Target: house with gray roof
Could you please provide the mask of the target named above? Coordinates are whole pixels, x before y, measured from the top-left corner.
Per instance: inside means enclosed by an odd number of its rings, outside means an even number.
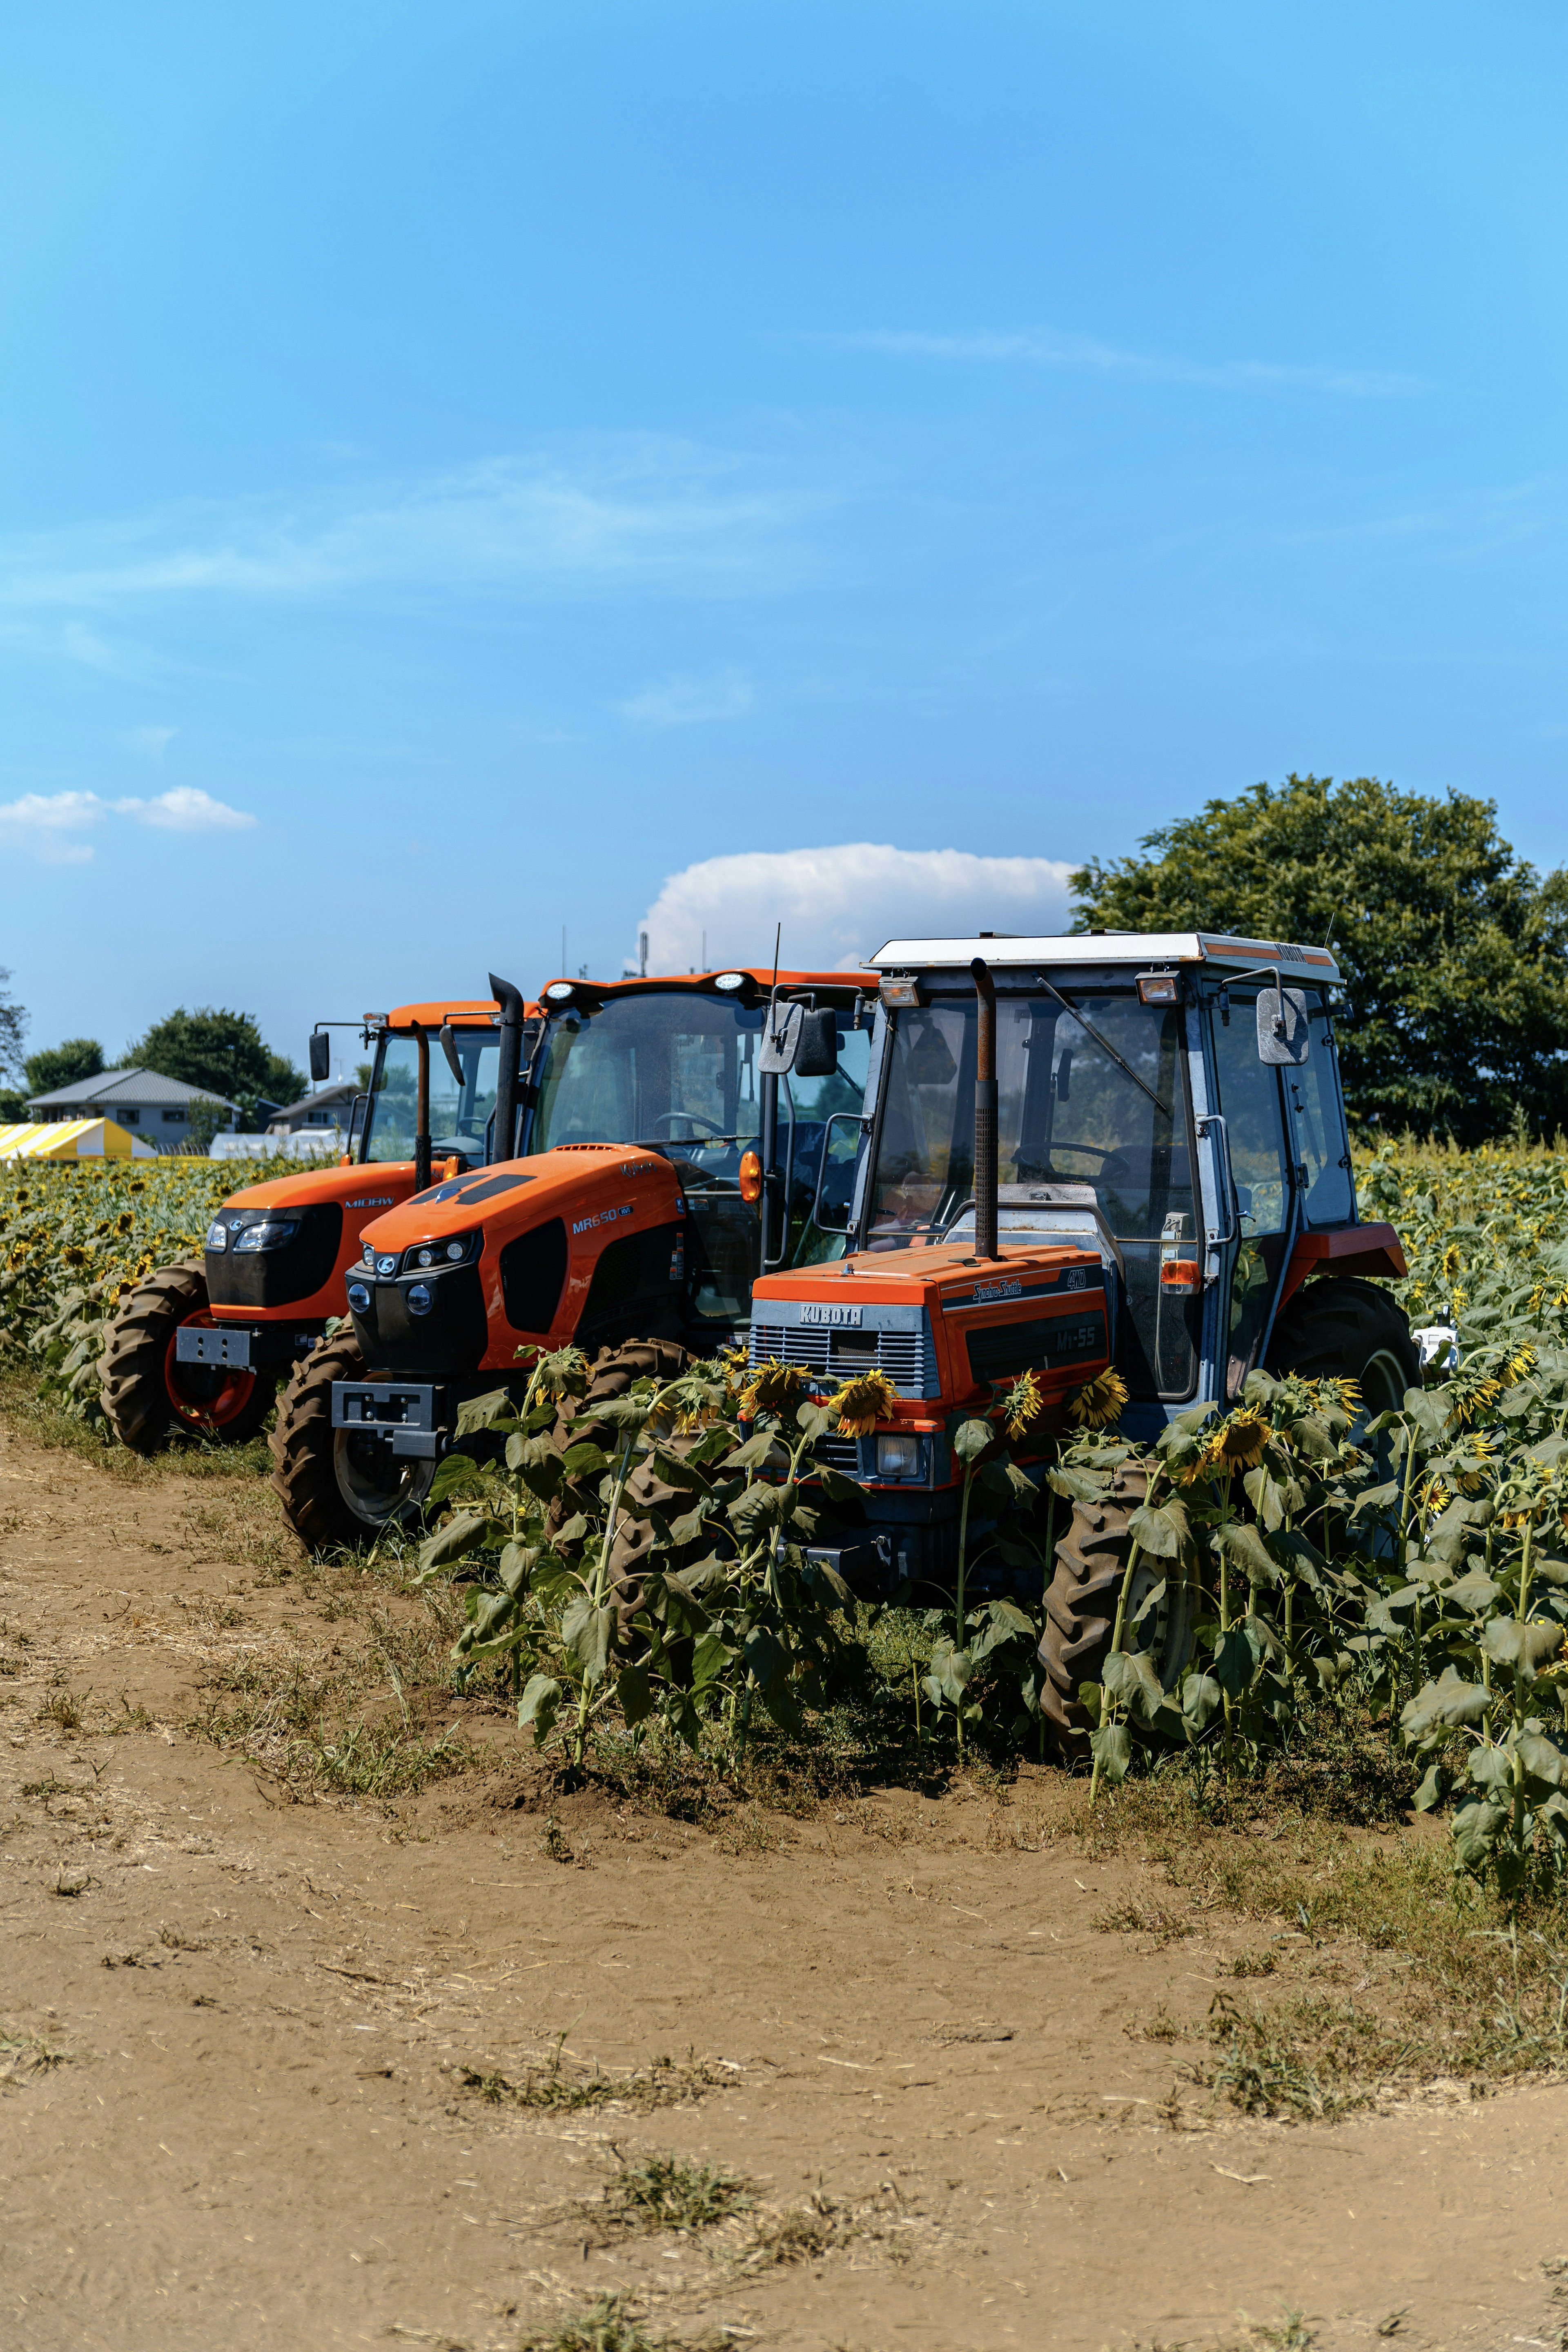
[[[162,1151],[178,1150],[190,1134],[190,1106],[197,1099],[219,1103],[232,1126],[239,1107],[216,1094],[140,1067],[103,1072],[27,1101],[28,1115],[33,1120],[52,1121],[107,1117]]]

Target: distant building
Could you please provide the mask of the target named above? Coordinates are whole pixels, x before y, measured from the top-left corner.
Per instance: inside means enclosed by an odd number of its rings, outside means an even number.
[[[104,1072],[27,1101],[28,1113],[34,1120],[51,1121],[106,1116],[160,1150],[178,1150],[189,1136],[191,1105],[197,1099],[218,1103],[232,1129],[239,1107],[221,1096],[142,1068],[129,1068]]]
[[[302,1129],[338,1127],[347,1129],[355,1097],[361,1091],[355,1080],[343,1080],[321,1087],[290,1105],[274,1110],[266,1122],[268,1134],[293,1132]]]

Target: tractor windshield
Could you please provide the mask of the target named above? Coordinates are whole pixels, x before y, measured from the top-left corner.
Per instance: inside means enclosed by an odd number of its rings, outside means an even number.
[[[451,1034],[465,1078],[459,1089],[436,1036],[429,1038],[429,1106],[433,1159],[456,1153],[471,1163],[485,1160],[488,1123],[494,1107],[499,1055],[499,1033],[494,1027],[456,1027]],[[409,1160],[414,1157],[416,1118],[417,1046],[413,1035],[394,1033],[384,1038],[372,1076],[364,1159],[372,1162]]]
[[[998,1152],[1004,1231],[1016,1220],[1006,1197],[1026,1201],[1030,1188],[1069,1187],[1061,1199],[1093,1204],[1099,1231],[1113,1235],[1125,1293],[1117,1360],[1131,1373],[1134,1394],[1189,1394],[1196,1360],[1177,1307],[1167,1317],[1159,1291],[1159,1247],[1163,1237],[1196,1238],[1181,1011],[1143,1005],[1135,993],[1076,991],[1067,982],[1061,994],[997,994]],[[868,1239],[872,1248],[942,1237],[973,1202],[976,999],[970,992],[897,1013],[891,1039],[878,1157],[870,1196]]]
[[[694,988],[678,987],[613,995],[552,1014],[536,1076],[539,1093],[528,1142],[531,1152],[582,1142],[638,1143],[660,1150],[674,1162],[687,1193],[707,1263],[698,1270],[694,1297],[697,1314],[732,1322],[746,1314],[758,1251],[758,1212],[739,1197],[740,1158],[758,1142],[761,1125],[760,1053],[767,1008]],[[779,1154],[788,1174],[792,1245],[797,1242],[815,1196],[817,1170],[831,1114],[860,1109],[868,1062],[870,1032],[854,1029],[848,1008],[838,1020],[838,1071],[826,1078],[780,1081]]]

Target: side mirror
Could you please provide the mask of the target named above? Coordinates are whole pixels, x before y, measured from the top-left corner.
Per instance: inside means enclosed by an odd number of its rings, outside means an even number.
[[[804,1006],[792,1003],[774,1005],[768,1017],[758,1058],[758,1068],[763,1075],[785,1076],[795,1067],[796,1051],[805,1013]]]
[[[805,1012],[800,1026],[792,1073],[800,1078],[825,1078],[835,1075],[837,1069],[837,1039],[836,1016],[831,1009]]]
[[[1300,1066],[1309,1060],[1310,1045],[1305,992],[1297,988],[1260,989],[1257,1000],[1258,1053],[1262,1063],[1279,1066]]]
[[[331,1053],[330,1033],[323,1029],[317,1029],[311,1033],[309,1041],[309,1068],[312,1082],[319,1085],[330,1079]]]

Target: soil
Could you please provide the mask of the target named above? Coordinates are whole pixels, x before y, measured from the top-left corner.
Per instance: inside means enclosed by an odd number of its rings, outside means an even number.
[[[595,1795],[552,1796],[513,1731],[499,1727],[486,1765],[396,1804],[292,1801],[261,1770],[187,1729],[210,1666],[239,1651],[330,1657],[344,1628],[275,1565],[279,1538],[260,1486],[174,1475],[130,1486],[11,1426],[0,1449],[0,2340],[22,2352],[417,2344],[501,2352],[617,2293],[651,2340],[846,2352],[934,2347],[1278,2345],[1558,2346],[1568,2268],[1568,2093],[1541,2083],[1477,2099],[1458,2082],[1337,2124],[1298,2126],[1240,2118],[1190,2079],[1198,2042],[1150,2036],[1200,2022],[1237,1954],[1275,1948],[1291,1967],[1396,2001],[1398,1956],[1319,1947],[1211,1914],[1163,1938],[1173,1890],[1138,1853],[1094,1862],[1061,1826],[1068,1790],[1052,1771],[933,1801],[891,1790],[795,1821],[749,1813],[715,1835]],[[605,2196],[623,2165],[667,2153],[743,2177],[752,2203],[713,2229],[635,2235]],[[522,2106],[463,2078],[630,2074],[668,2057],[676,2103]],[[1152,1933],[1095,1925],[1118,1911]]]

